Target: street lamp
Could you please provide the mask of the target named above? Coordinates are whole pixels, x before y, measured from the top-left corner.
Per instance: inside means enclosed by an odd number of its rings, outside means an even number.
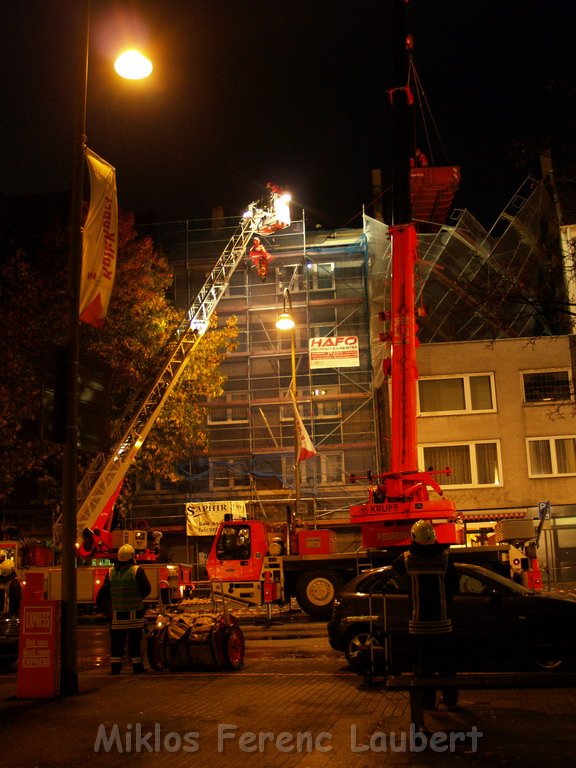
[[[284,331],[290,331],[291,345],[291,378],[290,389],[293,401],[294,421],[294,466],[295,488],[295,500],[294,504],[293,517],[297,517],[300,499],[300,490],[299,453],[300,449],[298,435],[298,420],[296,410],[296,398],[297,394],[296,381],[295,331],[295,321],[292,314],[292,306],[290,292],[286,287],[283,297],[283,309],[277,319],[276,324],[277,329]]]
[[[152,62],[139,51],[131,49],[119,55],[114,64],[115,71],[122,77],[126,79],[135,80],[145,79],[151,74],[153,67]]]
[[[69,250],[68,259],[68,290],[69,300],[67,322],[67,338],[64,400],[65,404],[65,420],[62,477],[61,582],[61,608],[60,693],[64,695],[78,694],[77,646],[77,592],[76,567],[78,456],[78,414],[80,339],[80,301],[82,262],[83,228],[82,217],[86,144],[86,125],[90,24],[90,0],[84,0],[82,26],[83,42],[78,70],[77,92],[79,96],[72,171]]]

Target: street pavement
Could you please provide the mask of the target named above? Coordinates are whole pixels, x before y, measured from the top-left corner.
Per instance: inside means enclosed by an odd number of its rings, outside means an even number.
[[[80,694],[47,700],[16,700],[16,674],[0,674],[0,768],[62,768],[67,767],[114,768],[126,765],[158,768],[188,766],[235,768],[244,765],[256,768],[366,768],[388,765],[417,766],[537,766],[543,768],[573,763],[576,758],[576,689],[462,691],[459,709],[440,708],[426,713],[426,730],[422,734],[411,729],[408,695],[365,684],[328,645],[322,624],[297,624],[243,625],[248,645],[244,668],[236,672],[149,673],[135,676],[128,669],[118,677],[109,676],[107,659],[98,658],[80,668]]]

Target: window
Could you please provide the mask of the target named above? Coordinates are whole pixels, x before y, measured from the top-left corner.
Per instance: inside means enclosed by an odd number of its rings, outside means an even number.
[[[250,528],[230,525],[222,528],[217,544],[217,559],[224,560],[249,559],[251,552]]]
[[[294,409],[291,397],[287,397],[287,404],[282,404],[280,407],[280,418],[282,422],[294,422]],[[308,421],[310,418],[310,412],[311,406],[309,401],[299,401],[298,398],[300,396],[297,390],[296,394],[297,402],[297,409],[300,416],[304,421]],[[310,432],[310,424],[305,424],[306,429]]]
[[[495,404],[494,384],[492,374],[470,374],[470,375],[436,378],[423,378],[418,381],[419,410],[422,415],[441,413],[476,412],[495,411]]]
[[[322,485],[341,485],[345,483],[344,468],[344,455],[340,452],[333,452],[320,455],[302,462],[299,465],[301,488],[313,486],[315,482]],[[293,486],[294,482],[294,461],[293,456],[282,458],[282,473],[286,485]]]
[[[567,475],[576,475],[576,437],[572,436],[557,437],[531,439],[527,440],[529,468],[529,476],[534,477]]]
[[[244,461],[238,460],[210,459],[210,489],[215,490],[245,488],[249,487],[250,483],[248,471],[249,464],[248,460]]]
[[[208,407],[208,424],[239,423],[248,423],[248,408],[245,406],[226,406],[224,403],[236,400],[240,400],[247,399],[247,392],[226,393],[222,398],[211,400],[210,403],[217,403],[221,400],[224,401],[221,407]]]
[[[367,594],[379,593],[396,594],[406,594],[408,590],[408,578],[407,576],[394,573],[390,568],[385,570],[373,572],[369,574],[357,584],[357,592]]]
[[[419,447],[419,458],[423,466],[437,470],[448,467],[452,469],[452,474],[440,476],[440,484],[446,486],[499,486],[502,482],[502,474],[500,450],[499,442],[478,442],[451,444]]]
[[[559,370],[555,371],[542,371],[526,372],[522,373],[523,388],[524,396],[524,403],[536,403],[566,401],[573,399],[570,374],[569,370]]]
[[[320,263],[318,264],[312,264],[311,268],[307,270],[309,275],[309,285],[311,290],[328,290],[334,288],[334,263]]]
[[[314,388],[311,393],[313,397],[314,416],[319,419],[332,419],[336,418],[340,419],[342,414],[341,401],[337,399],[323,399],[326,395],[339,394],[339,388],[327,386]]]
[[[230,277],[228,285],[224,294],[224,298],[238,297],[246,296],[246,272],[237,269]]]
[[[335,282],[334,263],[317,263],[309,262],[304,270],[301,264],[284,265],[276,269],[276,290],[280,295],[289,286],[291,294],[308,289],[313,291],[320,290],[333,290],[335,286]]]
[[[276,293],[282,295],[285,289],[289,288],[291,294],[306,290],[306,270],[303,270],[302,263],[296,264],[286,264],[275,268],[276,286]]]
[[[344,473],[344,457],[342,452],[335,452],[333,453],[324,453],[319,457],[320,461],[321,484],[344,484],[345,480]]]

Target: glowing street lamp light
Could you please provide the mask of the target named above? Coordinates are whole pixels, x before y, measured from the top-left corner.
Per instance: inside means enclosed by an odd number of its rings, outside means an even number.
[[[152,62],[138,50],[131,49],[119,55],[114,64],[114,68],[118,75],[126,79],[135,80],[145,79],[152,73],[153,67]]]
[[[295,326],[295,322],[292,316],[287,312],[282,312],[278,317],[276,324],[276,328],[280,330],[292,330]]]

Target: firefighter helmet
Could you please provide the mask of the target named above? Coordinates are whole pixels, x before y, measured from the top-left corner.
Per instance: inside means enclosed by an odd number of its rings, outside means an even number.
[[[13,560],[9,559],[5,559],[0,565],[0,576],[9,576],[13,573],[15,569]]]
[[[118,560],[121,562],[126,562],[132,559],[135,555],[135,551],[133,547],[129,544],[124,544],[119,548],[118,553]]]
[[[434,527],[429,521],[423,520],[421,519],[412,526],[411,533],[411,539],[416,543],[424,545],[436,543],[437,539]]]

